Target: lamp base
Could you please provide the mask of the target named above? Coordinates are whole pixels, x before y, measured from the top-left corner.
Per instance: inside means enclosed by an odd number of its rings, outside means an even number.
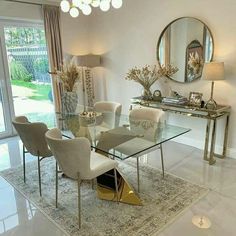
[[[207,102],[205,105],[206,110],[207,109],[214,110],[217,108],[217,104],[212,98],[208,101]]]

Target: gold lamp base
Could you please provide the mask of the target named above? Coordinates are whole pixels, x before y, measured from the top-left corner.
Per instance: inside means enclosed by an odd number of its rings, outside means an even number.
[[[213,97],[214,85],[214,81],[212,81],[211,90],[211,96],[209,102],[208,100],[205,106],[206,109],[215,110],[217,108],[217,104],[214,100]]]
[[[212,98],[208,101],[207,102],[205,106],[206,109],[215,110],[217,108],[217,104]]]

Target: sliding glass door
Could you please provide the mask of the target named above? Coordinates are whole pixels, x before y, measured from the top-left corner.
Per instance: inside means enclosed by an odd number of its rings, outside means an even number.
[[[0,138],[11,135],[13,131],[12,130],[11,121],[10,123],[11,115],[9,103],[9,98],[7,88],[6,81],[6,77],[7,77],[4,63],[3,46],[3,39],[1,33],[0,36]]]
[[[6,99],[3,99],[2,106],[2,110],[8,110],[5,113],[1,111],[0,122],[3,129],[7,130],[7,134],[13,134],[13,129],[6,125],[7,120],[11,121],[15,116],[24,115],[28,117],[32,121],[41,121],[46,123],[50,126],[53,121],[52,116],[54,109],[52,96],[51,79],[48,72],[49,66],[44,29],[42,25],[37,25],[26,23],[3,22],[0,26],[2,46],[3,67],[5,71],[5,75],[3,77],[4,90],[6,94]]]

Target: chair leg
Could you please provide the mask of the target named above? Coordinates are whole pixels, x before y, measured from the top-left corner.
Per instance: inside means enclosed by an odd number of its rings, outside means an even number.
[[[137,157],[137,182],[138,188],[138,192],[140,192],[140,182],[139,169],[139,157]]]
[[[79,228],[81,228],[81,198],[80,187],[81,183],[80,174],[79,173],[77,174],[78,178],[78,218]]]
[[[58,208],[58,165],[56,160],[56,194],[55,192],[56,198],[56,208]]]
[[[119,199],[118,196],[119,198],[118,194],[119,196],[118,187],[117,176],[117,172],[115,168],[114,170],[115,184],[116,191],[116,195],[117,203],[119,202]]]
[[[26,175],[25,162],[25,155],[26,151],[25,153],[25,148],[23,144],[23,170],[24,184],[26,181]]]
[[[162,167],[162,173],[164,179],[164,164],[163,153],[162,144],[160,144],[161,157]]]
[[[96,189],[96,185],[97,183],[96,178],[95,178],[91,180],[91,186],[94,191]]]
[[[41,176],[40,163],[40,157],[38,153],[38,172],[39,186],[39,190],[40,196],[42,196],[41,185]]]

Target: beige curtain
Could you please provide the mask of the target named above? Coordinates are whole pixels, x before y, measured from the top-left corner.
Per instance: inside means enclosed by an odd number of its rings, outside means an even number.
[[[55,70],[59,70],[61,65],[63,62],[63,57],[62,42],[61,38],[60,21],[60,12],[59,7],[55,6],[44,5],[43,8],[44,23],[46,38],[47,45],[51,71],[54,72]],[[62,92],[61,88],[60,83],[58,83],[55,77],[55,75],[52,75],[52,80],[55,110],[57,112],[61,112],[61,92]]]

